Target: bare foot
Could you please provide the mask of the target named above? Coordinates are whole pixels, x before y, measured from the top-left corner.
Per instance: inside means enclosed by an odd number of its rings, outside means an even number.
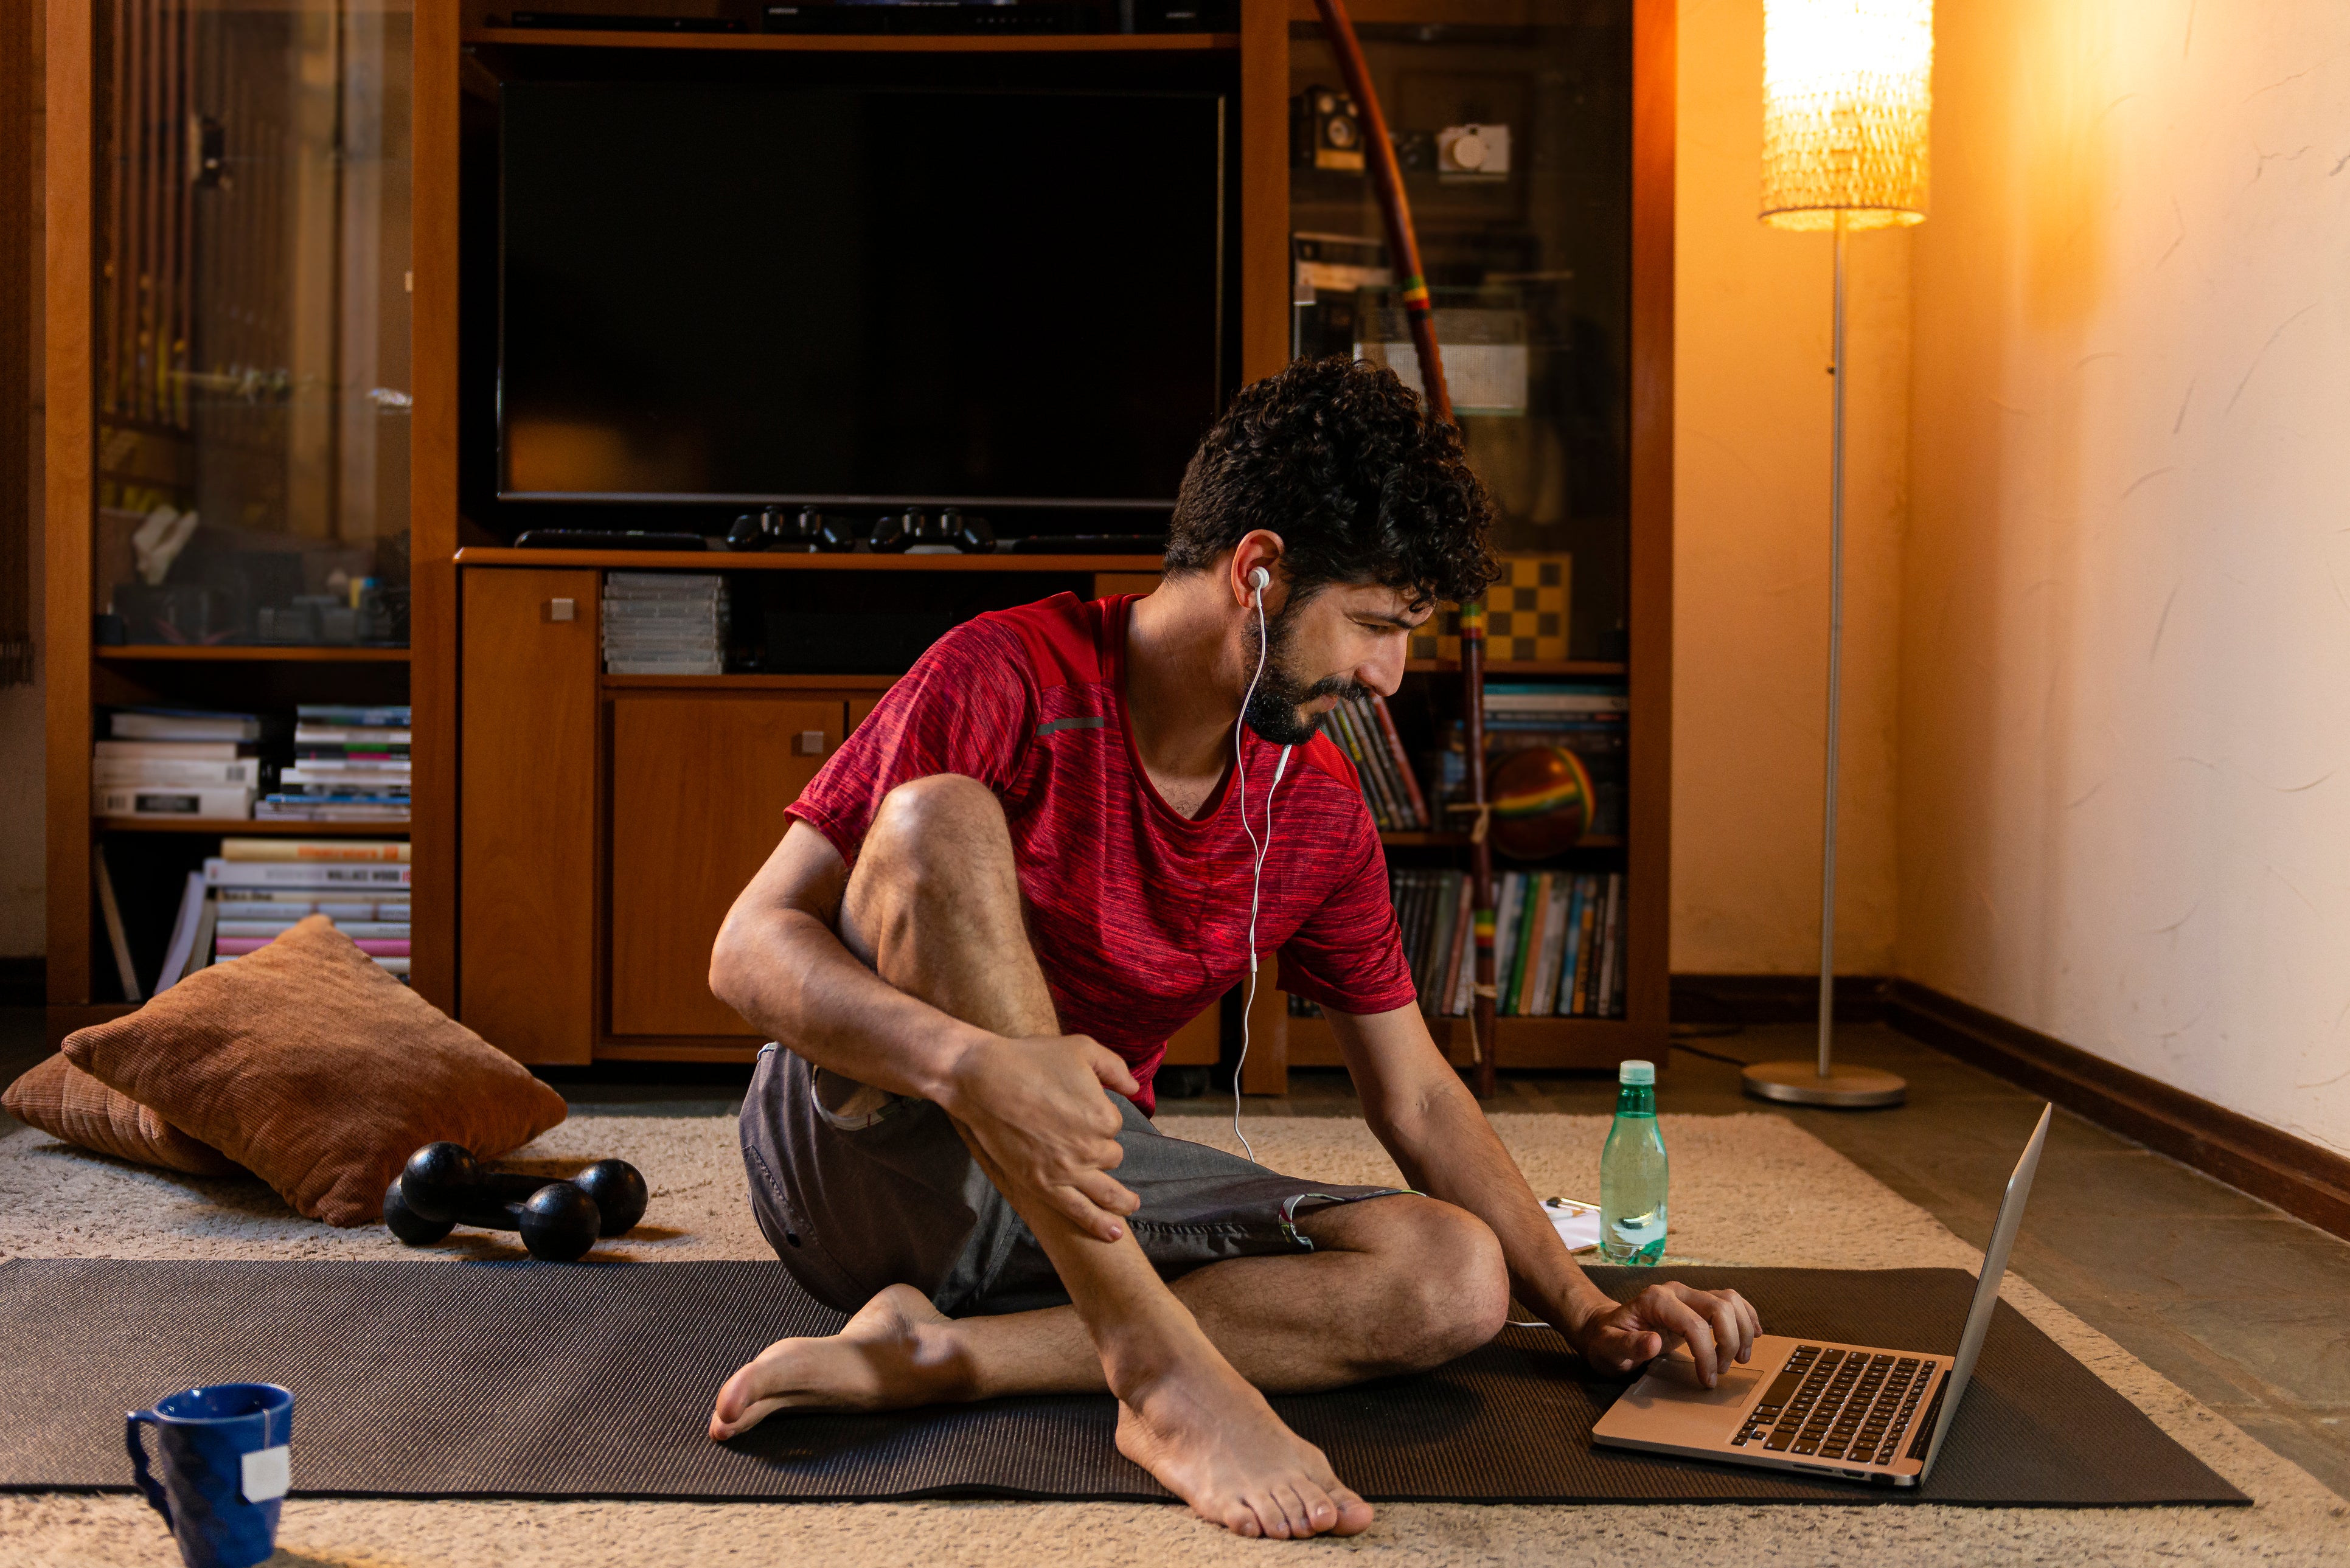
[[[743,1433],[778,1409],[874,1410],[902,1408],[956,1397],[966,1376],[949,1337],[937,1331],[951,1322],[910,1285],[895,1284],[882,1290],[834,1336],[778,1340],[731,1376],[720,1390],[708,1428],[712,1439],[723,1441]]]
[[[1212,1365],[1194,1366],[1159,1378],[1121,1403],[1116,1439],[1119,1450],[1186,1501],[1201,1517],[1245,1537],[1304,1538],[1325,1532],[1344,1535],[1361,1533],[1373,1521],[1371,1507],[1337,1480],[1323,1452],[1289,1431],[1258,1392],[1219,1357]]]

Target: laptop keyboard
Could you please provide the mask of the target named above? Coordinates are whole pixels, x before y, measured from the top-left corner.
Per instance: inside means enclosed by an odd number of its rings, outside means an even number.
[[[1934,1360],[1800,1345],[1731,1443],[1737,1448],[1758,1444],[1768,1451],[1859,1464],[1890,1465],[1939,1366]]]

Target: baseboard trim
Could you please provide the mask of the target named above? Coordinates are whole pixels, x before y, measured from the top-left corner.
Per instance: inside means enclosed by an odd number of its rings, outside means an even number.
[[[1678,1023],[1771,1024],[1816,1023],[1818,1012],[1818,978],[1814,975],[1674,973],[1670,978],[1671,1018]],[[1884,981],[1877,976],[1839,975],[1835,979],[1834,1007],[1837,1022],[1869,1023],[1879,1020]]]
[[[1885,1022],[1904,1033],[2002,1077],[2346,1240],[2350,1240],[2350,1159],[1915,981],[1894,979],[1885,988]]]

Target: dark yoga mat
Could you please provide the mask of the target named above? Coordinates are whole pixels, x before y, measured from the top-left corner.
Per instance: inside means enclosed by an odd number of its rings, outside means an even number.
[[[775,1337],[833,1332],[842,1319],[808,1300],[775,1264],[19,1260],[0,1263],[0,1322],[7,1325],[9,1420],[0,1424],[0,1489],[129,1489],[121,1414],[188,1385],[240,1380],[279,1381],[297,1393],[293,1476],[296,1495],[744,1500],[879,1500],[951,1495],[1158,1501],[1169,1495],[1113,1449],[1114,1404],[1105,1397],[1037,1397],[878,1416],[778,1416],[729,1446],[706,1438],[707,1411],[723,1377]],[[1339,1475],[1372,1501],[1927,1501],[1991,1505],[2099,1506],[2249,1501],[2003,1303],[1940,1464],[1921,1494],[1593,1448],[1587,1433],[1623,1385],[1596,1376],[1547,1330],[1517,1330],[1433,1375],[1273,1402],[1296,1431],[1326,1450]],[[1744,1292],[1774,1332],[1932,1350],[1956,1345],[1973,1282],[1964,1272],[1684,1269],[1672,1278]],[[1653,1272],[1594,1269],[1602,1289],[1627,1295]]]

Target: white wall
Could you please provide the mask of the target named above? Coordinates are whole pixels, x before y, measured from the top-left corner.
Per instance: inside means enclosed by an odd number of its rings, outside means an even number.
[[[1832,239],[1766,229],[1756,218],[1761,174],[1762,0],[1681,0],[1677,129],[1676,593],[1671,968],[1682,973],[1804,973],[1818,966],[1827,618]],[[1855,235],[1848,295],[1849,391],[1843,753],[1840,765],[1837,971],[1878,975],[1891,970],[1896,937],[1894,789],[1899,569],[1908,391],[1909,235],[1902,231]]]
[[[1938,8],[1933,213],[1916,237],[1910,533],[1902,565],[1898,971],[2334,1150],[2350,1151],[2350,4],[2324,0],[1947,0]]]

